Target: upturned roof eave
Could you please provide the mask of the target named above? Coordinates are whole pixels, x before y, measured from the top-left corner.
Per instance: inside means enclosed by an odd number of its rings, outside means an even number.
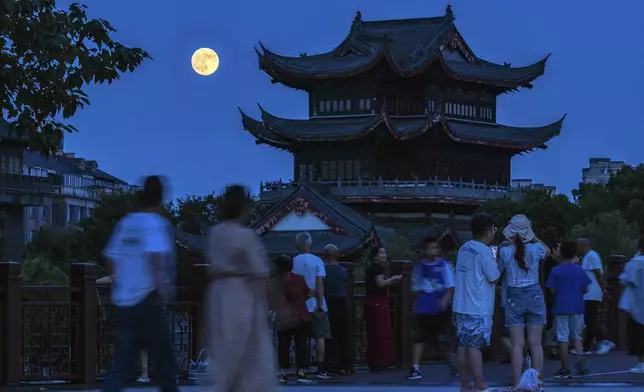
[[[291,148],[296,143],[341,142],[356,140],[366,136],[377,129],[379,125],[384,124],[395,140],[409,140],[422,135],[432,128],[434,123],[440,122],[447,135],[455,142],[490,146],[521,151],[527,151],[536,148],[546,148],[545,143],[560,133],[566,115],[552,123],[538,127],[514,127],[501,124],[483,122],[447,117],[441,114],[426,117],[426,121],[413,131],[401,132],[383,107],[377,115],[371,116],[371,120],[358,130],[347,135],[339,135],[307,137],[296,136],[273,122],[306,121],[317,122],[322,125],[325,120],[294,120],[281,118],[271,114],[260,106],[262,114],[262,121],[255,120],[247,116],[240,110],[243,117],[242,122],[246,118],[263,127],[266,132],[259,132],[255,129],[247,127],[249,120],[245,121],[244,128],[259,139],[266,140],[268,144],[275,145],[279,148]],[[527,132],[543,133],[543,137],[525,143],[497,140],[488,140],[474,139],[461,135],[450,127],[450,122],[470,123],[476,125],[500,128],[510,128]],[[288,143],[275,143],[276,138],[288,140]],[[275,135],[272,139],[264,135]]]

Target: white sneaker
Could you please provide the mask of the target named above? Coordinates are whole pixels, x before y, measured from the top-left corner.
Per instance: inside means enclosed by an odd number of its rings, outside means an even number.
[[[593,353],[590,351],[585,351],[580,354],[582,355],[589,355]],[[571,348],[570,353],[577,355],[577,353],[576,349],[572,349]]]
[[[642,374],[644,374],[644,363],[640,363],[631,369],[630,370],[631,373]]]
[[[616,345],[616,344],[610,341],[604,340],[604,341],[600,343],[597,353],[599,355],[604,355],[608,353],[617,346]]]
[[[141,383],[148,383],[150,382],[150,378],[148,377],[139,377],[136,381],[136,382]]]

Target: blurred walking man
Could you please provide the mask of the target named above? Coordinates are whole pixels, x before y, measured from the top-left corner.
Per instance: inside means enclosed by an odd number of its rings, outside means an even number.
[[[113,368],[104,387],[104,392],[120,392],[123,388],[126,380],[134,368],[139,352],[143,350],[147,351],[155,361],[160,385],[164,392],[177,392],[171,333],[164,311],[164,302],[171,298],[175,266],[172,236],[170,224],[162,215],[163,186],[159,177],[151,176],[146,179],[143,188],[139,195],[139,211],[127,215],[118,222],[104,252],[112,274],[119,278],[112,290],[112,301],[116,308],[117,327]]]

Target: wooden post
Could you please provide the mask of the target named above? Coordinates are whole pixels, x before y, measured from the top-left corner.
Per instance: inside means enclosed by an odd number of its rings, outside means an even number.
[[[21,267],[19,262],[0,262],[0,299],[2,314],[0,318],[2,321],[2,333],[0,336],[0,385],[9,386],[15,386],[20,384],[22,373],[21,367],[22,349],[21,347],[22,321],[20,275]]]
[[[99,271],[97,265],[93,263],[75,263],[71,265],[70,275],[71,303],[77,307],[76,317],[72,316],[72,320],[76,319],[78,324],[75,329],[72,324],[72,357],[77,359],[79,382],[83,384],[95,384],[97,375],[97,353],[98,349],[97,338],[97,330],[98,316],[97,312],[98,302],[96,286]]]
[[[355,264],[346,262],[348,263],[339,263],[347,269],[346,297],[347,305],[346,303],[347,316],[346,335],[347,333],[346,347],[340,347],[340,350],[345,350],[348,361],[347,365],[350,369],[354,368],[356,355],[356,322],[358,321],[356,317],[355,294],[355,277],[354,272]]]
[[[392,288],[396,294],[394,307],[396,309],[394,325],[394,345],[396,365],[400,367],[409,367],[411,360],[411,347],[412,341],[411,337],[412,323],[412,305],[411,278],[412,262],[404,260],[395,260],[390,263],[392,275],[402,275],[402,279],[398,285]]]
[[[206,347],[207,342],[202,335],[202,331],[204,322],[205,314],[203,310],[204,297],[209,278],[210,264],[194,264],[192,268],[192,284],[193,292],[191,300],[195,305],[193,309],[194,313],[192,321],[192,353],[197,356],[201,350]]]

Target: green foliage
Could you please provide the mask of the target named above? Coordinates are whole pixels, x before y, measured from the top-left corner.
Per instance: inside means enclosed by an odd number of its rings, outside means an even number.
[[[524,214],[532,221],[535,234],[544,241],[552,239],[564,238],[569,235],[570,230],[580,219],[579,208],[564,195],[559,194],[553,195],[546,191],[540,190],[532,190],[527,192],[522,200],[516,202],[508,199],[491,200],[480,209],[495,216],[497,227],[501,230],[506,226],[513,215]]]
[[[56,150],[64,132],[77,131],[73,125],[62,123],[59,119],[68,119],[90,102],[84,90],[91,83],[111,83],[124,73],[134,71],[149,55],[142,49],[127,47],[112,39],[110,35],[116,31],[105,19],[88,19],[85,6],[74,2],[67,10],[56,8],[54,0],[2,0],[0,4],[0,77],[2,84],[0,91],[0,107],[6,119],[11,120],[11,129],[19,136],[28,137],[31,148],[47,154]]]
[[[621,212],[617,210],[616,211],[604,212],[598,214],[585,222],[574,227],[572,231],[574,238],[585,237],[592,239],[593,243],[593,247],[598,253],[604,257],[611,255],[623,255],[630,257],[636,253],[636,244],[639,232],[637,223],[625,219]]]
[[[96,262],[100,265],[104,265],[103,260],[102,251],[107,243],[116,223],[128,213],[136,210],[136,193],[124,192],[118,192],[109,194],[103,194],[100,201],[94,209],[91,217],[83,220],[78,224],[76,228],[71,228],[73,255],[74,261],[83,261],[92,260]]]
[[[26,285],[67,285],[69,282],[67,271],[60,266],[53,263],[43,258],[27,258],[21,262],[21,284]]]
[[[167,203],[166,208],[173,224],[187,233],[197,235],[203,232],[209,227],[217,223],[220,203],[220,199],[213,194],[209,194],[204,196],[187,195],[174,201]]]

